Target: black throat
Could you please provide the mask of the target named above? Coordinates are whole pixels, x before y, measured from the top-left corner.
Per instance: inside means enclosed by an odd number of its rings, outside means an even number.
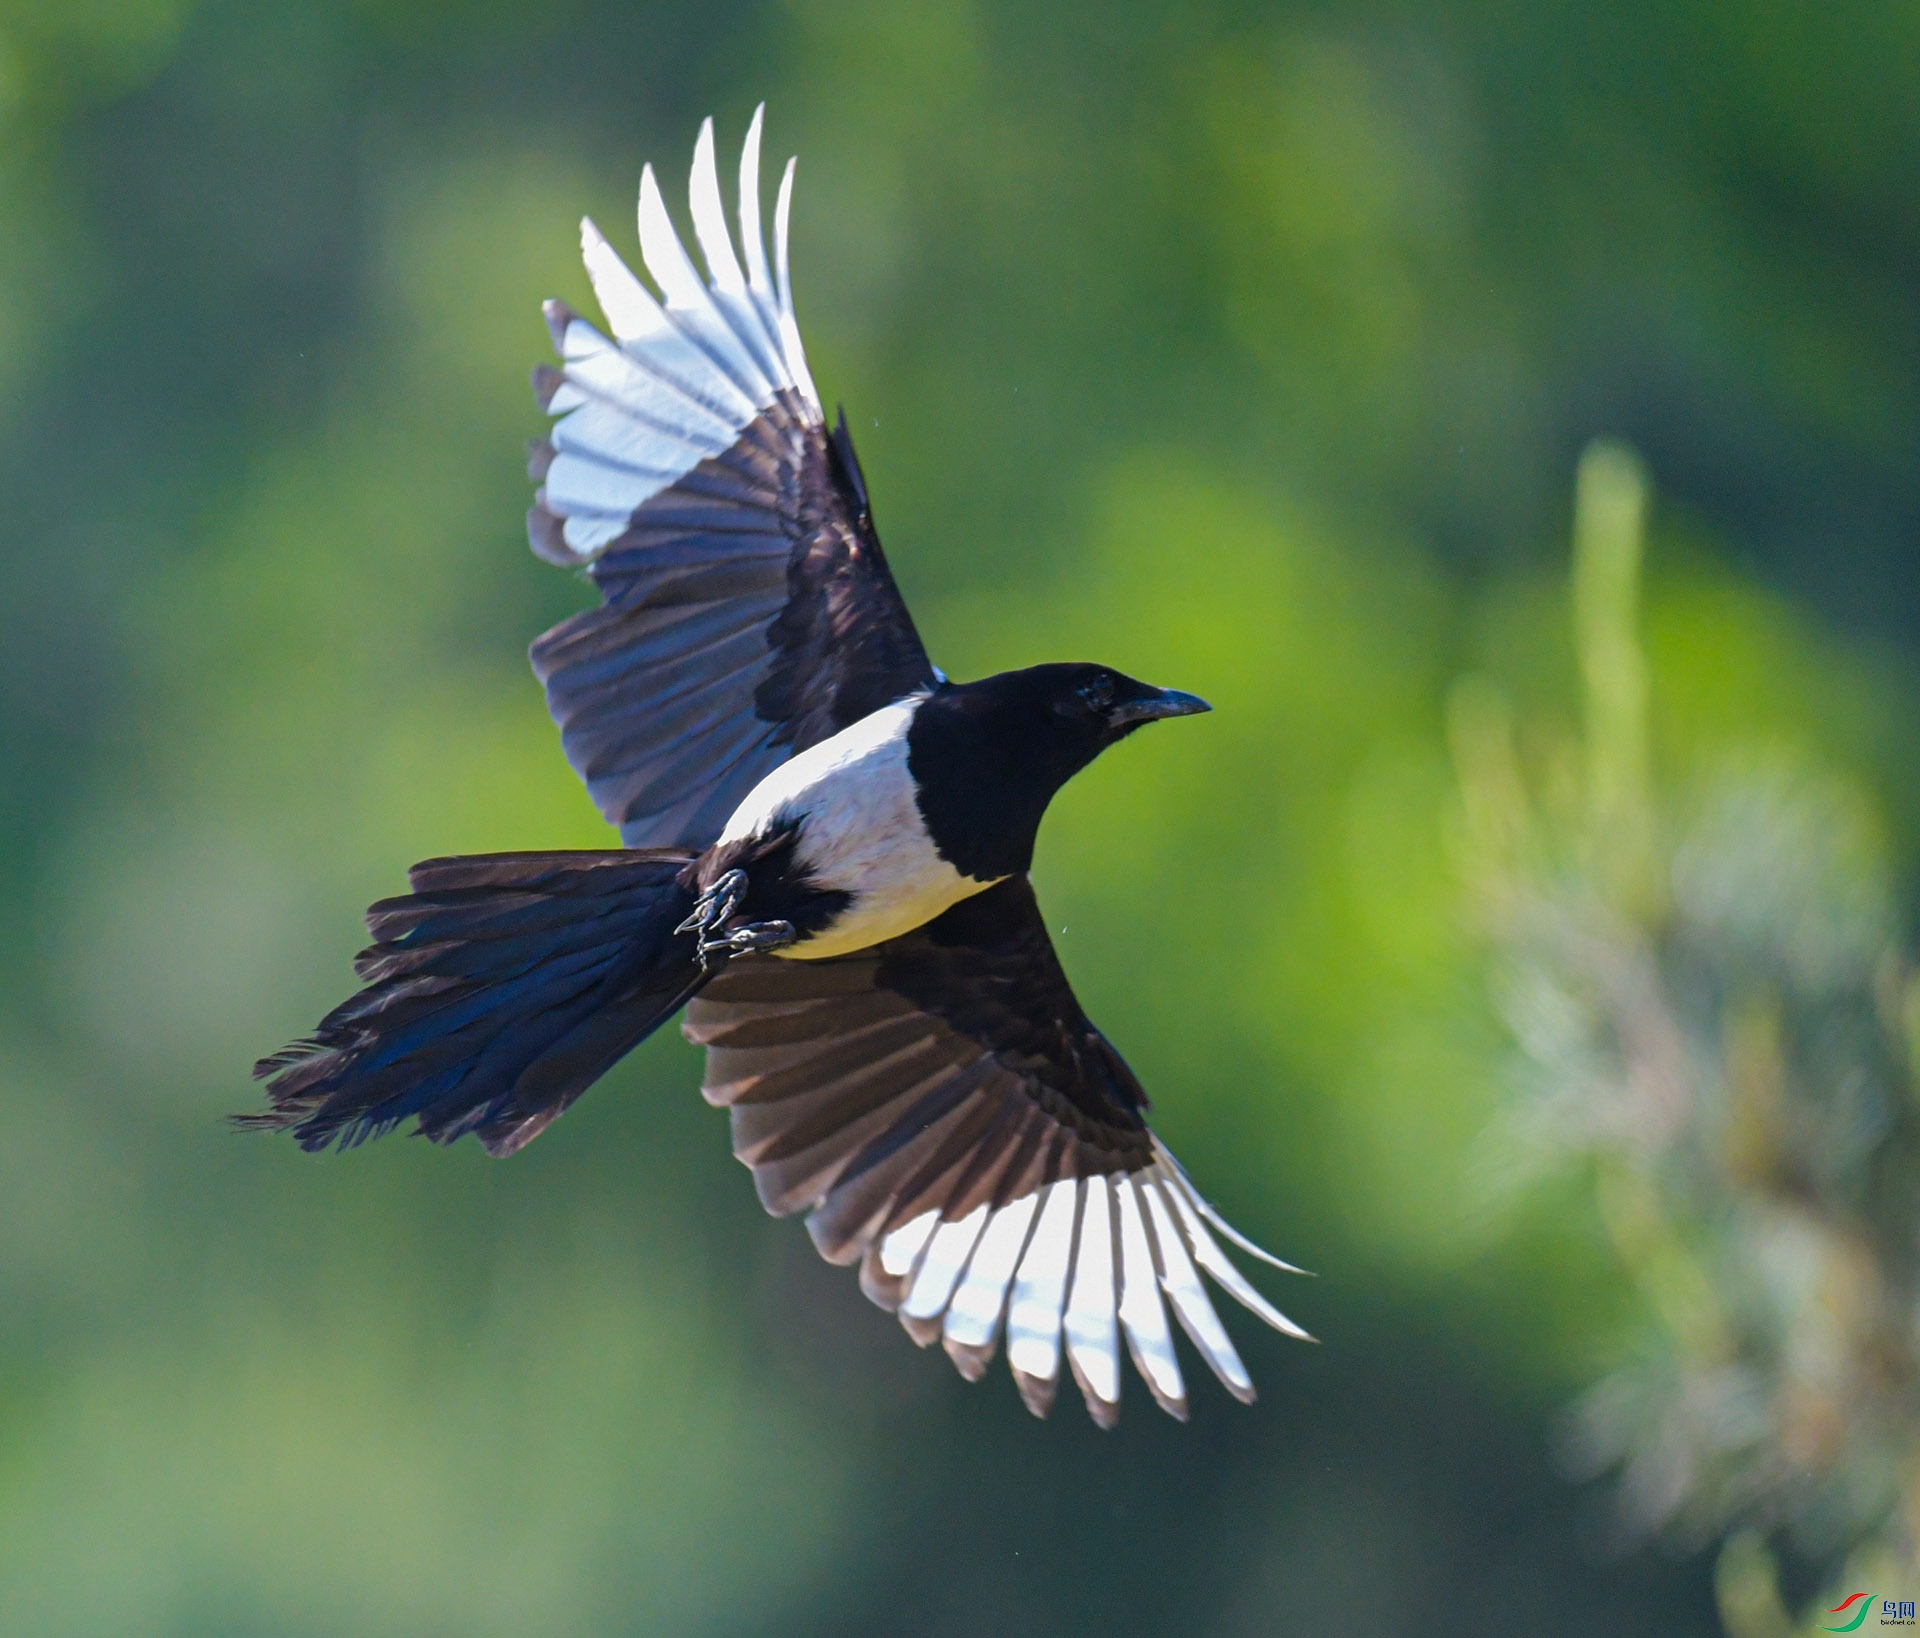
[[[938,853],[961,874],[984,882],[1029,870],[1039,824],[1055,792],[1102,751],[1113,736],[1055,710],[1056,682],[1035,673],[1058,668],[1035,668],[1035,672],[1009,672],[966,684],[943,684],[918,707],[907,730],[908,764],[923,822]]]

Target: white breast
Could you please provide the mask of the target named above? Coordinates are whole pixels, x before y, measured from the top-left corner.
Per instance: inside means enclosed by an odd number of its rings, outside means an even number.
[[[824,930],[779,954],[796,959],[816,959],[866,948],[922,925],[952,905],[992,884],[960,875],[936,852],[920,815],[907,762],[907,729],[921,700],[916,697],[885,707],[775,769],[748,794],[727,824],[721,843],[764,834],[781,822],[800,820],[796,857],[819,887],[849,893],[853,904]]]

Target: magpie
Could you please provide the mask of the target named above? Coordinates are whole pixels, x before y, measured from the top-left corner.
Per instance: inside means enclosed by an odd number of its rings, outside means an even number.
[[[1305,1339],[1221,1251],[1221,1239],[1293,1273],[1228,1226],[1147,1126],[1145,1090],[1080,1006],[1053,950],[1028,875],[1039,824],[1053,794],[1104,750],[1148,723],[1207,711],[1206,702],[1096,664],[1046,664],[956,684],[931,663],[886,563],[844,413],[828,428],[794,318],[787,248],[795,162],[779,184],[770,266],[760,216],[760,110],[750,123],[739,168],[737,248],[725,218],[710,119],[697,139],[689,201],[705,277],[682,246],[650,166],[642,170],[638,240],[656,295],[585,220],[583,254],[610,336],[557,301],[544,309],[560,364],[535,370],[535,394],[555,425],[531,451],[530,545],[546,561],[585,570],[603,600],[538,638],[529,651],[570,762],[623,842],[618,849],[437,858],[413,867],[409,894],[372,905],[358,993],[257,1069],[270,1105],[241,1124],[291,1131],[303,1148],[350,1147],[407,1121],[437,1143],[471,1133],[496,1157],[523,1148],[622,1056],[684,1008],[684,1034],[707,1049],[704,1097],[730,1111],[733,1146],[770,1213],[801,1214],[826,1259],[859,1267],[860,1286],[924,1347],[937,1339],[968,1380],[982,1376],[1004,1335],[1011,1372],[1030,1411],[1047,1414],[1065,1362],[1099,1426],[1118,1419],[1121,1337],[1154,1400],[1183,1419],[1188,1405],[1167,1308],[1231,1395],[1251,1402],[1254,1385],[1199,1276],[1203,1273],[1278,1331]]]

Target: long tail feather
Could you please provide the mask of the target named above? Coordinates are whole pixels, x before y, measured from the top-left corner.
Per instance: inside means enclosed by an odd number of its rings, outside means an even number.
[[[511,1153],[539,1134],[609,1067],[679,1009],[704,981],[691,936],[674,931],[693,908],[688,853],[660,850],[503,854],[426,861],[410,872],[411,894],[372,905],[366,919],[376,942],[355,961],[365,987],[322,1020],[313,1035],[260,1060],[253,1073],[266,1084],[270,1110],[236,1117],[243,1127],[291,1131],[306,1150],[358,1144],[412,1117],[419,1133],[441,1143],[471,1132],[496,1156]]]

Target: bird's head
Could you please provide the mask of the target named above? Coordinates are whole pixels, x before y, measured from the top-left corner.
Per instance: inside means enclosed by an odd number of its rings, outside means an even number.
[[[1107,748],[1148,722],[1209,711],[1208,703],[1192,694],[1156,687],[1104,665],[1057,662],[998,674],[972,683],[942,685],[918,710],[909,738],[912,771],[930,818],[965,815],[969,828],[994,833],[995,875],[1026,868],[1038,822],[1055,792]]]
[[[1033,689],[1054,721],[1051,732],[1092,747],[1089,757],[1149,722],[1210,711],[1207,701],[1183,691],[1159,688],[1102,665],[1075,663],[1042,666],[1004,675],[1027,680],[1023,686]]]

